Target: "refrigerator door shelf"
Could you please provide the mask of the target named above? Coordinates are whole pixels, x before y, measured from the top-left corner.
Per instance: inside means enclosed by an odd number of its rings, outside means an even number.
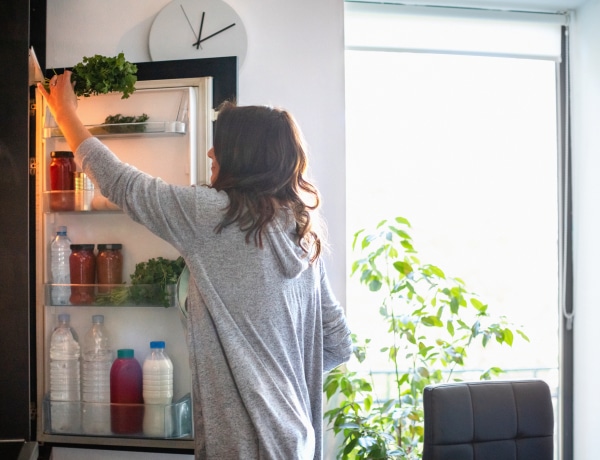
[[[76,401],[53,401],[46,395],[43,403],[45,407],[44,433],[52,435],[103,436],[135,438],[174,439],[193,439],[191,397],[189,393],[172,404],[161,405],[121,404],[99,403]],[[143,427],[141,431],[133,433],[116,433],[111,430],[111,412],[116,416],[130,409],[133,417],[138,416],[142,419],[138,425]]]
[[[123,213],[122,209],[105,197],[98,191],[94,189],[84,189],[80,190],[73,190],[51,191],[43,192],[43,209],[46,214],[52,213],[91,212],[114,212]]]
[[[82,190],[74,190],[52,191],[44,192],[43,197],[43,207],[44,211],[53,213],[58,212],[79,212],[83,211],[88,212],[98,210],[94,208],[94,201],[96,193],[94,189],[84,189]],[[107,207],[102,210],[121,210],[116,205],[112,208]]]
[[[56,307],[82,306],[99,307],[149,307],[174,307],[178,306],[176,284],[168,285],[164,291],[159,284],[105,284],[101,285],[93,284],[45,284],[45,305]],[[71,299],[71,303],[65,305],[53,304],[52,299],[52,289],[68,288],[72,299],[85,299],[85,304]]]
[[[117,137],[134,137],[152,135],[181,135],[186,133],[186,123],[181,121],[158,121],[156,122],[128,123],[90,125],[85,125],[91,133],[98,138]],[[44,138],[56,138],[63,137],[61,130],[57,127],[49,127],[43,129],[43,134]]]

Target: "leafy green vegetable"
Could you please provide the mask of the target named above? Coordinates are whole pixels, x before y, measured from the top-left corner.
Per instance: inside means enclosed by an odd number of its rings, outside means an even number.
[[[111,92],[121,92],[123,99],[128,98],[135,90],[137,66],[131,63],[126,60],[123,53],[119,53],[117,57],[108,57],[97,54],[91,57],[83,57],[82,61],[74,66],[72,70],[75,83],[75,93],[79,96],[88,97],[92,95],[103,94]]]
[[[160,304],[166,307],[170,306],[169,293],[167,290],[167,285],[175,285],[185,266],[183,258],[181,256],[174,260],[166,259],[162,257],[154,258],[150,259],[146,262],[142,262],[137,264],[131,278],[130,296],[134,303],[145,303]]]
[[[142,115],[138,116],[125,116],[120,114],[112,115],[108,115],[105,119],[104,123],[107,124],[131,123],[141,123],[146,121],[150,118],[147,114],[143,113]]]
[[[98,305],[122,305],[126,304],[131,300],[130,296],[129,287],[125,286],[120,286],[118,287],[113,287],[107,292],[98,292],[95,298],[94,304]]]
[[[106,117],[103,125],[90,128],[90,132],[95,135],[114,133],[134,133],[145,132],[146,128],[145,122],[150,118],[146,113],[139,116],[124,116],[120,114],[113,115],[109,115]]]
[[[132,284],[161,284],[163,287],[167,284],[175,284],[179,277],[185,266],[185,262],[181,256],[174,260],[166,259],[162,257],[152,258],[145,262],[137,263],[134,272],[131,276],[130,274]]]
[[[77,96],[81,96],[88,97],[92,95],[102,94],[106,94],[110,92],[118,92],[122,93],[122,99],[128,98],[135,90],[135,84],[137,80],[137,66],[131,63],[126,60],[123,53],[119,53],[116,57],[108,57],[97,54],[91,57],[83,57],[82,61],[76,64],[72,69],[72,79],[75,83],[74,91]],[[49,90],[49,83],[50,79],[45,79],[44,84],[46,90]]]
[[[124,305],[128,304],[141,305],[161,305],[165,307],[171,306],[176,284],[185,266],[183,258],[181,256],[174,260],[160,257],[136,264],[134,273],[130,275],[132,285],[126,286],[111,287],[108,292],[99,292],[96,296],[94,304],[99,305]]]

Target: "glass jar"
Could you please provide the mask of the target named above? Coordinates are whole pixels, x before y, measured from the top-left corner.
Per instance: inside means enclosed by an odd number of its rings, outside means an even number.
[[[94,293],[96,273],[96,258],[94,254],[94,244],[71,244],[71,254],[69,258],[71,289],[70,303],[75,305],[82,304],[91,304],[94,300]]]
[[[106,284],[110,285],[115,284],[122,284],[122,271],[123,267],[122,244],[98,244],[98,252],[96,260],[97,274],[97,280],[99,285]],[[103,288],[99,286],[98,288],[98,292],[109,292],[110,288]]]
[[[53,211],[72,211],[74,208],[74,175],[76,167],[72,151],[51,151],[50,174],[50,209]]]

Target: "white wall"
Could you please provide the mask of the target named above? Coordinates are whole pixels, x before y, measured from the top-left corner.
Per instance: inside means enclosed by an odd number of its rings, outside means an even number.
[[[345,299],[345,272],[344,235],[345,211],[344,191],[345,187],[345,159],[343,60],[343,0],[227,0],[244,21],[248,37],[247,55],[239,74],[239,103],[243,105],[252,104],[266,104],[284,107],[293,113],[303,130],[311,151],[310,165],[311,173],[322,193],[332,252],[328,258],[328,269],[332,284],[341,302]],[[169,0],[53,0],[48,2],[47,68],[72,66],[86,56],[95,54],[114,55],[122,50],[131,62],[150,61],[147,40],[153,18]]]
[[[597,340],[600,321],[600,308],[598,294],[598,286],[600,251],[600,183],[598,176],[600,170],[600,141],[598,126],[600,122],[600,28],[600,0],[590,0],[577,9],[571,30],[573,113],[573,162],[574,290],[575,294],[574,343],[574,458],[578,460],[595,460],[598,456],[597,429],[600,423],[600,395],[597,390],[600,379],[600,369],[597,365]]]
[[[340,301],[345,302],[346,257],[345,252],[345,158],[343,51],[343,0],[227,0],[242,18],[248,35],[248,48],[245,60],[239,74],[239,105],[266,104],[284,107],[293,113],[303,130],[311,151],[310,165],[311,177],[319,187],[323,197],[323,210],[328,226],[331,252],[327,257],[328,271],[332,285]],[[149,30],[154,16],[169,0],[52,0],[48,2],[47,47],[47,67],[67,67],[79,62],[85,56],[100,54],[111,56],[123,51],[127,59],[133,62],[150,61],[147,42]],[[53,460],[79,458],[80,450],[55,449]],[[108,458],[117,458],[114,452]],[[162,458],[160,455],[145,458]]]

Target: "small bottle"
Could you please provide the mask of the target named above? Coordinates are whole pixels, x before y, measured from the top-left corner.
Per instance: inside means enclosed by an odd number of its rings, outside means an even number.
[[[96,259],[97,280],[99,285],[108,284],[106,285],[122,284],[123,259],[121,250],[122,248],[122,244],[98,244],[98,253]],[[98,287],[98,292],[110,292],[110,288],[106,288]]]
[[[70,277],[72,285],[71,290],[70,303],[74,305],[91,304],[94,300],[94,296],[96,272],[96,259],[94,253],[95,244],[70,244],[71,253],[69,257]]]
[[[51,335],[49,356],[50,360],[50,390],[49,395],[51,403],[51,425],[53,432],[72,433],[78,433],[80,429],[79,405],[80,397],[80,358],[81,352],[77,335],[70,325],[70,314],[59,314],[58,319],[58,325]]]
[[[82,385],[81,398],[84,403],[82,410],[82,424],[84,433],[97,435],[110,434],[110,374],[113,358],[113,353],[110,346],[109,337],[105,327],[103,315],[93,315],[91,327],[83,338],[82,349]],[[98,404],[84,404],[86,403],[100,403]]]
[[[74,208],[74,175],[76,168],[73,153],[69,151],[51,151],[50,174],[50,209],[53,211],[72,211]]]
[[[145,358],[143,366],[143,397],[145,405],[144,422],[143,427],[145,436],[156,437],[170,437],[172,429],[172,421],[170,408],[168,406],[172,403],[173,393],[173,366],[172,362],[165,351],[165,341],[152,341],[150,344],[150,354]]]
[[[71,292],[71,288],[67,285],[70,284],[70,278],[69,259],[71,242],[67,235],[67,226],[60,226],[50,246],[50,263],[51,281],[55,286],[51,286],[51,305],[68,305]],[[62,284],[67,286],[56,286]]]
[[[132,434],[141,433],[143,428],[143,418],[144,410],[142,388],[142,369],[139,363],[134,356],[134,350],[130,349],[119,349],[117,352],[117,359],[112,363],[110,378],[111,412],[111,429],[114,434]]]

